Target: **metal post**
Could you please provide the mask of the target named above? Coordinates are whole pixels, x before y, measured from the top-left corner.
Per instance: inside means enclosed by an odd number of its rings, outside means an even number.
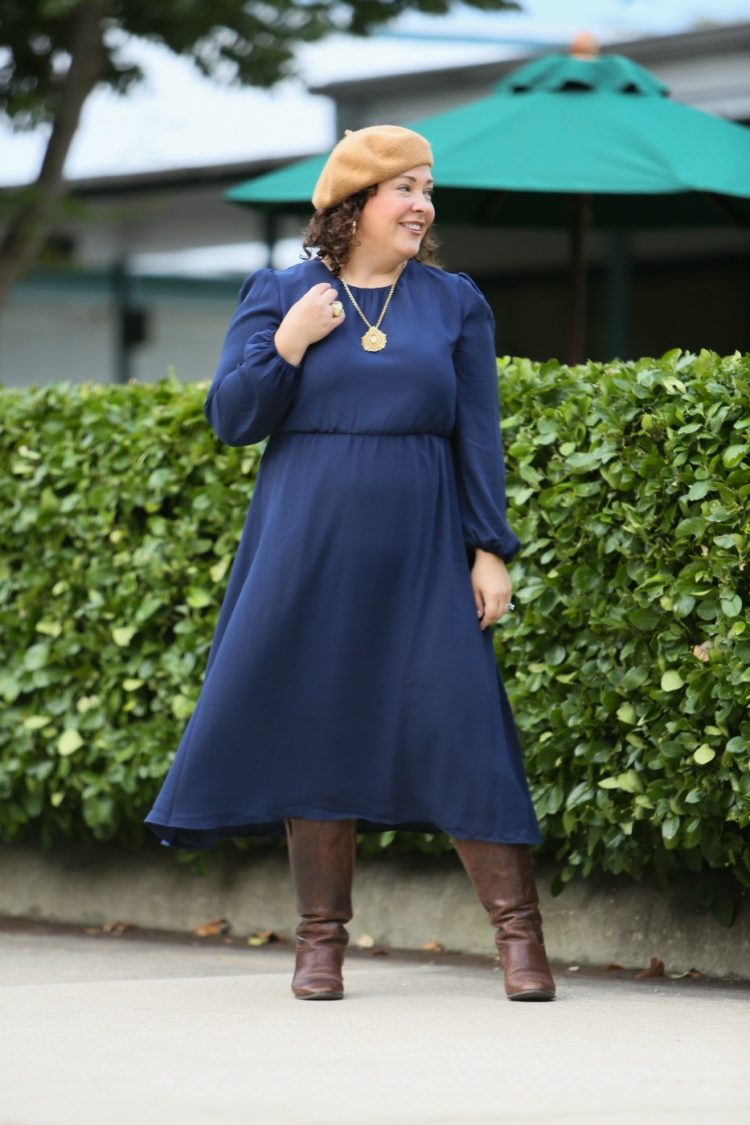
[[[267,257],[267,268],[274,268],[274,250],[277,239],[277,215],[275,211],[270,210],[263,213],[264,225],[264,241],[266,245]]]
[[[629,359],[630,295],[630,257],[629,252],[630,242],[627,234],[622,231],[612,231],[609,241],[609,342],[610,358]]]
[[[114,366],[114,382],[120,384],[126,384],[130,377],[130,358],[126,338],[126,325],[129,302],[129,280],[126,259],[119,259],[112,268],[112,288],[114,300],[114,341],[115,345]]]

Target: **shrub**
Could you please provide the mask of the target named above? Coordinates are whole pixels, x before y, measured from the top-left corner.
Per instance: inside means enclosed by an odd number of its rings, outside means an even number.
[[[597,869],[639,877],[649,869],[662,879],[724,868],[745,886],[750,885],[750,714],[750,629],[748,625],[750,524],[750,356],[691,355],[677,349],[658,359],[598,364],[572,369],[553,363],[500,360],[509,498],[509,518],[525,545],[512,570],[517,611],[495,631],[496,652],[507,679],[546,841],[562,864],[557,888],[579,870],[584,876]],[[732,911],[719,879],[700,880],[704,899],[723,917]]]
[[[519,726],[546,854],[557,862],[556,892],[577,872],[691,881],[721,920],[731,921],[733,887],[750,885],[750,648],[748,562],[750,539],[750,356],[675,351],[657,359],[569,367],[505,357],[499,361],[510,522],[524,546],[510,567],[517,610],[505,616],[494,633],[496,652]],[[218,442],[202,415],[207,383],[182,384],[172,378],[152,385],[64,385],[0,392],[2,475],[0,589],[3,718],[0,724],[0,839],[115,839],[132,847],[147,837],[142,824],[198,695],[225,581],[239,538],[263,446],[231,448]],[[441,851],[449,847],[446,837],[390,832],[361,841],[366,849]]]
[[[3,473],[0,515],[3,552],[0,573],[2,656],[0,692],[6,703],[0,730],[0,838],[15,839],[37,825],[43,840],[116,838],[131,844],[144,837],[141,821],[176,748],[175,737],[195,706],[225,577],[235,550],[260,453],[256,447],[236,449],[218,444],[201,411],[206,387],[163,380],[158,384],[117,386],[52,384],[39,390],[2,392],[2,450],[10,472]]]

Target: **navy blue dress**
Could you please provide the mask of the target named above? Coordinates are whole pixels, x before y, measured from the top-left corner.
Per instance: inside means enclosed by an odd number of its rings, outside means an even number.
[[[356,818],[360,832],[399,828],[501,842],[537,844],[542,840],[527,783],[518,735],[494,654],[492,628],[480,630],[469,573],[477,545],[510,561],[521,545],[505,520],[505,472],[500,431],[493,314],[471,277],[408,260],[382,324],[388,343],[382,352],[366,353],[359,342],[366,327],[324,263],[313,257],[279,272],[263,268],[246,279],[203,410],[221,441],[239,447],[268,439],[212,641],[200,695],[156,802],[144,822],[165,844],[193,849],[214,847],[221,836],[284,833],[283,817]],[[314,283],[334,283],[347,312],[345,323],[308,348],[300,365],[289,364],[275,350],[273,334],[287,311]],[[369,322],[376,322],[388,292],[387,287],[351,289]]]

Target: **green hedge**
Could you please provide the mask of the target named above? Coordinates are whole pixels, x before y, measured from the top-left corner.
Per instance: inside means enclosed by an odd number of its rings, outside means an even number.
[[[750,629],[748,625],[750,521],[750,356],[673,351],[658,359],[570,367],[506,359],[499,360],[511,523],[525,546],[510,567],[517,609],[495,629],[496,651],[519,726],[545,843],[540,851],[557,861],[556,892],[578,871],[689,880],[722,920],[731,920],[733,888],[750,885]],[[0,606],[0,839],[115,839],[132,847],[150,838],[141,825],[197,698],[210,642],[263,446],[234,449],[217,442],[201,411],[208,384],[182,384],[172,378],[153,385],[51,384],[40,389],[1,391]],[[362,838],[364,848],[440,850],[449,847],[446,837],[391,832]]]
[[[750,885],[750,444],[750,355],[684,354],[677,348],[661,358],[567,369],[554,362],[500,361],[511,522],[525,545],[512,572],[517,611],[496,630],[496,651],[512,697],[545,836],[561,865],[557,888],[577,872],[655,873],[664,887],[677,877],[687,881],[724,922],[732,920],[732,884]]]

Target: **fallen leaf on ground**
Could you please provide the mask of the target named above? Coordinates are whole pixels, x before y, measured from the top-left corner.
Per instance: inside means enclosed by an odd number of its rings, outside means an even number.
[[[97,934],[101,932],[99,927],[84,927],[83,932],[87,934]]]
[[[433,939],[432,941],[428,941],[422,944],[422,949],[429,952],[443,952],[445,948],[443,944]]]
[[[114,921],[112,922],[107,922],[102,925],[101,930],[108,933],[121,934],[125,929],[138,928],[133,924],[122,921]]]
[[[682,979],[686,977],[694,978],[704,976],[701,972],[693,968],[681,973],[674,974],[670,974],[671,979],[677,980],[678,979]]]
[[[658,957],[652,957],[650,963],[649,968],[641,970],[635,974],[633,979],[643,979],[651,977],[660,977],[664,976],[664,963]]]
[[[625,967],[616,963],[608,963],[603,966],[604,971],[610,971],[621,970]]]
[[[252,946],[258,946],[274,942],[286,940],[283,935],[273,930],[264,930],[250,935],[247,940],[248,944]]]
[[[226,919],[222,918],[218,918],[199,925],[194,928],[193,934],[200,937],[204,937],[222,935],[229,931],[230,925]]]
[[[373,957],[380,956],[385,956],[389,955],[389,950],[382,948],[378,947],[374,947],[371,951],[370,955]]]

